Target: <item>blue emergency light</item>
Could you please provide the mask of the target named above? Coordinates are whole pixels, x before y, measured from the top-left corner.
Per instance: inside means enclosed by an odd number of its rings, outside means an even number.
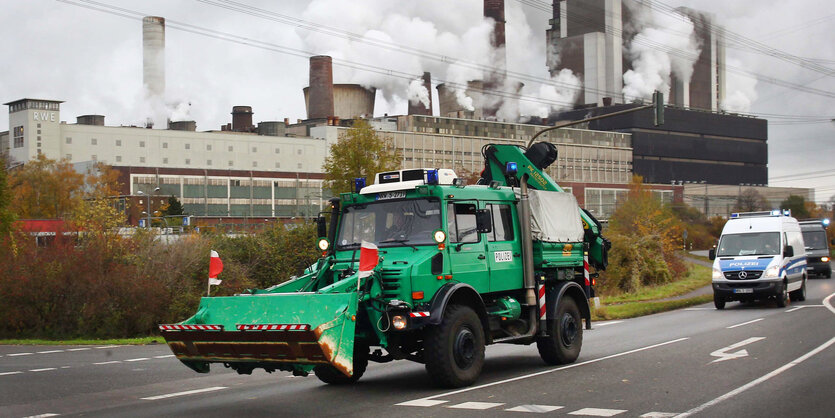
[[[739,218],[739,213],[731,213],[730,218]]]
[[[439,182],[439,176],[438,171],[437,169],[433,169],[431,170],[427,170],[426,173],[426,183],[432,185],[438,184]]]
[[[506,165],[506,171],[507,175],[515,175],[518,171],[517,163],[515,162],[508,162]]]
[[[822,221],[822,226],[823,224],[824,228],[828,227],[830,223],[830,219],[826,218],[825,217]]]
[[[361,189],[365,187],[366,185],[366,178],[362,177],[360,178],[355,178],[354,181],[354,185],[355,193],[360,193]]]
[[[772,210],[771,213],[772,216],[780,216],[780,210],[774,209],[776,210]]]

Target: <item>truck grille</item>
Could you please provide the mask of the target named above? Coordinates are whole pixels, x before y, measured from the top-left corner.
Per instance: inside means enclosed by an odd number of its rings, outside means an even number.
[[[763,272],[761,271],[728,271],[724,273],[725,278],[731,280],[749,280],[756,279],[760,278]],[[740,275],[745,276],[740,278]]]
[[[402,270],[386,269],[382,269],[382,280],[383,298],[396,298],[400,295],[402,272]]]

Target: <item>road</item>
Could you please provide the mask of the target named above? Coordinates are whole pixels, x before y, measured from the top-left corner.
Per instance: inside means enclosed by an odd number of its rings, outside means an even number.
[[[731,302],[723,312],[706,305],[633,319],[598,323],[584,335],[583,353],[575,364],[559,367],[545,367],[533,346],[489,346],[484,371],[477,385],[459,390],[444,390],[433,387],[421,365],[404,361],[371,365],[359,384],[347,387],[324,386],[314,377],[292,377],[284,373],[268,374],[262,371],[244,377],[217,366],[209,375],[196,375],[173,358],[165,345],[135,346],[0,346],[0,416],[21,417],[37,415],[132,416],[193,416],[197,417],[248,416],[452,416],[515,415],[529,411],[571,416],[665,417],[678,415],[751,417],[774,416],[835,417],[835,305],[835,280],[815,279],[808,282],[808,300],[780,308],[773,303],[740,304]]]

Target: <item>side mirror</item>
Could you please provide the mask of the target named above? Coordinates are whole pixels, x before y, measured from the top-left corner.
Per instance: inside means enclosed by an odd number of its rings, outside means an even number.
[[[783,257],[793,257],[794,255],[794,251],[792,246],[790,245],[788,245],[784,248],[783,253]]]
[[[710,260],[715,260],[716,256],[716,249],[714,248],[712,248],[709,250],[708,257]]]
[[[317,229],[317,236],[322,237],[326,237],[327,235],[327,225],[325,217],[321,216],[320,216],[316,219]]]
[[[476,224],[477,232],[482,233],[488,233],[492,232],[491,212],[486,209],[480,209],[476,211]]]

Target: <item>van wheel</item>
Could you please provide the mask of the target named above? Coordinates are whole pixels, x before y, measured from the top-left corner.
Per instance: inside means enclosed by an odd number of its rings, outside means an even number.
[[[351,377],[347,376],[330,364],[326,365],[319,365],[314,368],[314,373],[319,380],[325,383],[333,385],[342,385],[355,383],[362,377],[368,365],[369,357],[369,348],[366,344],[361,344],[355,341],[353,361],[353,373]]]
[[[583,325],[580,312],[574,299],[569,296],[560,301],[557,311],[556,319],[550,321],[549,335],[545,337],[539,337],[536,341],[538,350],[541,357],[547,364],[554,365],[572,363],[577,359],[581,350],[583,335]]]
[[[484,363],[485,349],[485,335],[480,318],[472,308],[462,305],[453,305],[448,307],[440,324],[427,329],[424,345],[425,349],[424,356],[426,369],[432,380],[439,385],[447,387],[460,387],[470,385],[476,381],[481,372]]]
[[[723,298],[719,296],[714,294],[714,302],[715,308],[719,310],[723,310],[725,307],[726,302]]]
[[[806,277],[803,277],[802,281],[802,285],[800,289],[797,290],[790,293],[791,299],[793,301],[805,301],[806,299]]]
[[[787,306],[788,298],[787,283],[784,282],[780,291],[777,296],[777,306],[782,308]]]

